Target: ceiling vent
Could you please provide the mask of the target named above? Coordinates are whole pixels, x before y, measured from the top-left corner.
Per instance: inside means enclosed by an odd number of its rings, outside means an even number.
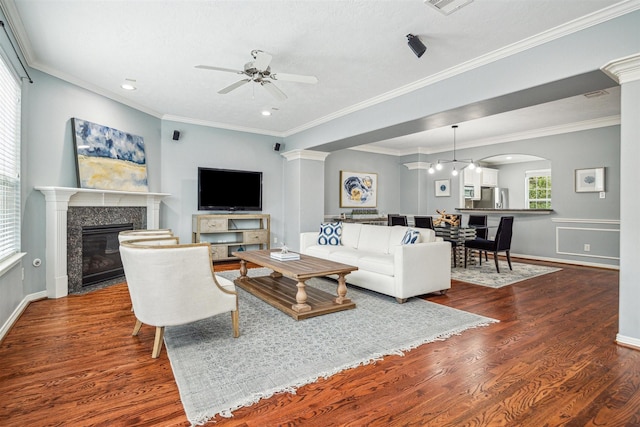
[[[454,12],[472,2],[474,0],[425,0],[425,3],[433,7],[445,15],[448,15]]]
[[[610,93],[605,90],[598,90],[587,93],[586,93],[583,95],[587,98],[594,98],[607,95]]]

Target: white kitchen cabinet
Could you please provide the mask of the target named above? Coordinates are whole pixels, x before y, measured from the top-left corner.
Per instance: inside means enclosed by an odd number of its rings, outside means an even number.
[[[486,187],[498,187],[498,169],[482,168],[481,179],[481,186]]]
[[[474,188],[473,197],[467,199],[469,200],[480,200],[481,196],[481,173],[476,172],[476,170],[464,169],[464,187],[471,186]]]

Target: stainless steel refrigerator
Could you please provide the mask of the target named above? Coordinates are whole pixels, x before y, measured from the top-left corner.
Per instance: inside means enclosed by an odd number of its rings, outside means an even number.
[[[509,208],[509,193],[507,188],[497,187],[481,187],[481,200],[475,202],[474,207],[480,208],[501,209],[505,209]]]

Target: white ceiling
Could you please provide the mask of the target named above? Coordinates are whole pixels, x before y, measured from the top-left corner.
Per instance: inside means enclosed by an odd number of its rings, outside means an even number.
[[[598,0],[477,0],[447,16],[418,0],[296,0],[173,1],[0,0],[0,4],[31,67],[87,88],[161,118],[285,137],[333,118],[433,80],[437,74],[474,63],[481,64],[638,8],[638,1]],[[496,142],[508,135],[523,136],[546,130],[550,132],[588,122],[614,120],[619,114],[619,90],[612,88],[607,96],[588,98],[581,96],[463,123],[457,131],[461,147]],[[195,69],[198,63],[240,70],[250,59],[253,48],[272,54],[271,71],[316,76],[320,82],[315,85],[279,81],[277,85],[289,98],[278,102],[258,84],[247,84],[223,96],[216,92],[241,78],[231,73]],[[450,146],[452,129],[444,128],[371,144],[368,149],[395,154],[436,151]],[[420,59],[407,47],[406,34],[417,34],[429,49]],[[124,79],[136,79],[137,91],[127,92],[119,87]],[[274,112],[269,118],[259,114],[266,108]]]

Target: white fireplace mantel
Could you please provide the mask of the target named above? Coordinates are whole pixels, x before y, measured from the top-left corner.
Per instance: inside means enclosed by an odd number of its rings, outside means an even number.
[[[39,186],[34,188],[45,195],[46,225],[46,289],[48,298],[60,298],[68,295],[67,252],[67,214],[69,206],[76,207],[146,207],[147,217],[147,229],[159,229],[159,209],[161,200],[171,194],[165,193],[150,193],[58,187]]]

